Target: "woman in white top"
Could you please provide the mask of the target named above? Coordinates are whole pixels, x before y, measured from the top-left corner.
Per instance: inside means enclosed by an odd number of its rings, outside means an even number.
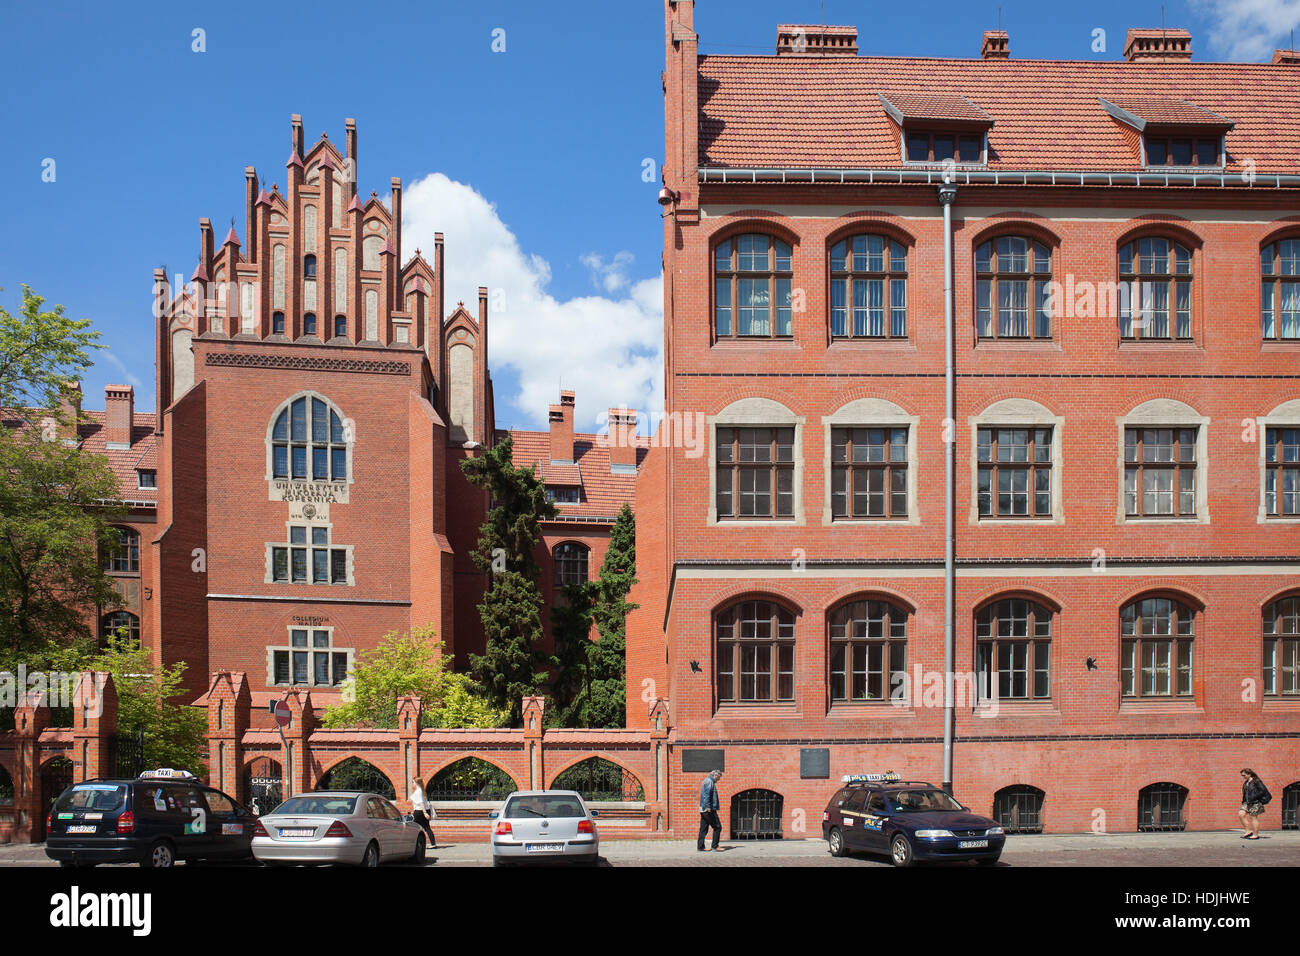
[[[436,844],[436,839],[430,827],[430,819],[437,817],[425,794],[425,785],[423,779],[417,776],[412,778],[413,788],[409,797],[413,810],[413,818],[426,833],[428,840],[428,846],[432,849]]]

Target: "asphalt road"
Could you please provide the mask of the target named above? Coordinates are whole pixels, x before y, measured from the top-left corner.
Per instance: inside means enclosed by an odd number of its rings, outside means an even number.
[[[1271,867],[1300,865],[1300,831],[1263,832],[1259,841],[1242,841],[1240,831],[1152,834],[1124,834],[1010,835],[999,866],[1019,867],[1101,867],[1148,866]],[[887,858],[862,855],[836,859],[827,854],[825,843],[819,839],[748,842],[724,842],[718,852],[696,852],[693,842],[676,840],[604,840],[601,847],[602,866],[689,867],[823,866],[846,867],[890,866]],[[488,847],[484,842],[440,843],[429,851],[429,866],[490,866]],[[46,856],[42,845],[0,845],[0,867],[55,866]]]

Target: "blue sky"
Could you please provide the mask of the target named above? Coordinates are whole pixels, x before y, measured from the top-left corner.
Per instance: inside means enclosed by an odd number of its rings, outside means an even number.
[[[220,239],[233,216],[243,239],[243,166],[256,165],[265,181],[283,182],[291,113],[302,113],[309,144],[323,131],[341,142],[345,116],[358,121],[360,189],[387,197],[389,176],[401,176],[408,188],[406,251],[430,243],[435,228],[447,232],[449,307],[483,283],[503,290],[501,321],[493,323],[491,353],[500,427],[544,427],[546,407],[560,387],[577,389],[580,427],[614,403],[652,409],[659,393],[661,229],[655,182],[643,182],[644,161],[662,156],[662,8],[660,0],[351,4],[323,1],[307,6],[268,2],[212,6],[193,3],[6,3],[0,14],[0,176],[6,187],[0,221],[0,304],[15,309],[22,282],[100,327],[109,348],[86,379],[87,407],[101,407],[104,383],[134,383],[139,407],[153,408],[152,270],[161,264],[188,277],[197,259],[199,217],[211,217]],[[974,56],[982,30],[997,25],[997,3],[868,4],[834,0],[700,0],[695,17],[703,53],[768,53],[779,22],[856,23],[862,53]],[[1127,27],[1160,25],[1160,3],[1103,1],[1086,5],[1003,2],[1000,13],[1015,56],[1118,59]],[[1197,59],[1265,59],[1300,20],[1300,0],[1196,0],[1165,3],[1165,23],[1191,29]],[[1095,28],[1107,33],[1107,52],[1092,51]],[[492,52],[493,30],[504,30],[505,52]],[[193,52],[193,30],[203,29],[206,51]],[[41,181],[44,160],[54,159],[54,182]]]

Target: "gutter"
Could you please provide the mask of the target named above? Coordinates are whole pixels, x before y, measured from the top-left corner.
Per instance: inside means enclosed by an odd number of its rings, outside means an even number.
[[[1020,171],[968,169],[958,166],[950,167],[871,169],[762,168],[756,167],[720,168],[703,166],[697,170],[700,184],[719,183],[917,184],[1060,186],[1233,188],[1262,189],[1300,188],[1300,174],[1274,174],[1184,171],[1177,172],[1024,170]]]

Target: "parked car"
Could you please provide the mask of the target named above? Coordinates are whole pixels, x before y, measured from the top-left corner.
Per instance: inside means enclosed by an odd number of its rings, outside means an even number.
[[[424,832],[418,824],[404,817],[390,801],[379,794],[356,791],[319,791],[301,794],[287,799],[272,811],[258,819],[253,830],[252,853],[258,861],[268,864],[348,864],[372,867],[384,862],[406,859],[421,865],[425,861],[427,846]]]
[[[493,866],[504,866],[528,860],[563,859],[595,865],[599,863],[599,835],[594,821],[599,812],[588,808],[578,792],[564,790],[520,791],[509,793],[502,809],[488,814],[493,823],[490,838]]]
[[[856,850],[887,854],[896,866],[905,867],[922,860],[975,860],[984,866],[997,863],[1005,843],[1004,829],[993,820],[971,811],[941,789],[927,782],[903,781],[893,772],[847,775],[841,780],[845,785],[832,797],[823,814],[822,830],[832,856],[839,857]]]
[[[101,863],[137,863],[143,867],[171,867],[177,862],[248,860],[255,815],[223,792],[202,784],[188,772],[164,769],[146,772],[137,778],[88,780],[69,787],[56,800],[47,819],[46,855],[66,866],[91,866]]]

